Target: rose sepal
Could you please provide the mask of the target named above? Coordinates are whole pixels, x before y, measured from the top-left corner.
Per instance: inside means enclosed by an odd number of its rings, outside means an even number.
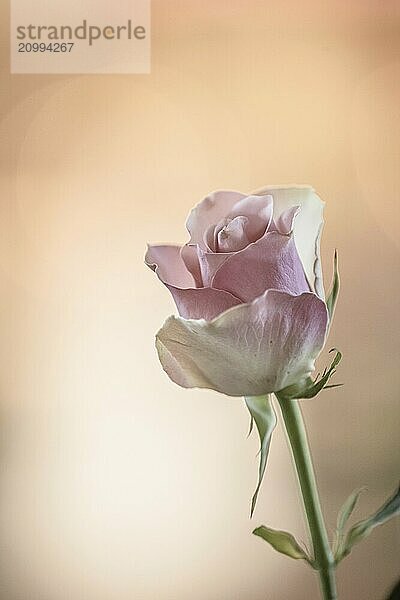
[[[340,289],[340,279],[338,265],[338,253],[335,248],[334,257],[334,268],[332,282],[330,291],[326,300],[326,303],[330,320],[330,324],[332,321],[336,304]]]
[[[329,367],[325,367],[322,375],[318,375],[314,380],[310,377],[303,379],[300,383],[289,386],[278,392],[280,398],[285,400],[298,399],[309,399],[314,397],[322,390],[341,386],[342,384],[333,384],[327,385],[329,380],[335,374],[336,369],[342,358],[342,353],[334,347],[328,353],[336,352],[335,356]]]

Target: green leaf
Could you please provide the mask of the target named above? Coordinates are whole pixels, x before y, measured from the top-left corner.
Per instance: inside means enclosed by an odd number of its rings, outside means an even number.
[[[338,531],[343,531],[349,518],[354,510],[360,495],[367,488],[363,487],[352,492],[352,493],[347,499],[341,508],[338,515],[337,523],[337,527]]]
[[[336,558],[337,563],[350,553],[354,545],[358,543],[372,532],[374,528],[386,522],[396,516],[400,515],[400,486],[393,495],[373,514],[369,517],[355,524],[350,530],[347,535],[341,551]]]
[[[340,281],[338,269],[338,255],[337,250],[335,250],[334,257],[334,271],[332,283],[331,290],[328,295],[326,302],[327,307],[331,323],[333,316],[336,303],[340,288]]]
[[[327,385],[329,380],[335,373],[336,369],[342,358],[341,352],[334,348],[329,353],[336,351],[336,354],[329,368],[325,368],[321,376],[317,376],[315,380],[313,380],[309,377],[299,385],[293,385],[281,390],[278,394],[281,399],[307,399],[315,397],[322,389],[327,389],[340,386],[341,384]]]
[[[252,499],[251,508],[251,518],[256,505],[258,495],[266,468],[272,433],[276,425],[277,421],[276,415],[269,395],[263,396],[246,397],[245,402],[252,418],[257,428],[260,440],[260,457],[258,483]]]
[[[260,526],[253,531],[253,534],[260,537],[267,542],[277,551],[294,559],[301,559],[305,560],[312,565],[312,560],[300,546],[292,534],[285,531],[275,530],[264,526]]]
[[[365,492],[366,487],[361,487],[360,489],[354,490],[346,500],[342,506],[338,514],[336,532],[336,537],[334,545],[335,549],[335,554],[340,555],[342,550],[345,537],[345,528],[349,518],[353,512],[358,501],[359,497],[364,490]]]

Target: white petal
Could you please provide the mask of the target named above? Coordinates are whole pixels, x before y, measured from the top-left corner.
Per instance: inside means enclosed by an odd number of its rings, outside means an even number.
[[[209,322],[202,320],[188,320],[171,316],[157,335],[156,345],[163,368],[174,382],[185,388],[197,387],[213,389],[231,396],[255,396],[280,390],[290,385],[298,383],[313,371],[315,359],[324,345],[328,319],[325,303],[313,293],[307,292],[297,296],[274,290],[269,290],[252,302],[233,307]]]

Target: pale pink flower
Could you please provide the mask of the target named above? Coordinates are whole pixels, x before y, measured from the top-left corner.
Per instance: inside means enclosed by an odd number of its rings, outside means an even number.
[[[312,188],[304,186],[272,186],[249,195],[233,191],[218,191],[211,194],[192,210],[187,221],[190,241],[182,247],[170,245],[150,245],[146,255],[146,264],[153,269],[172,294],[180,316],[170,316],[157,335],[156,344],[162,366],[172,380],[183,387],[210,388],[232,396],[255,396],[277,391],[305,380],[314,369],[314,363],[324,344],[328,326],[328,311],[325,303],[319,252],[319,243],[323,220],[323,204]]]

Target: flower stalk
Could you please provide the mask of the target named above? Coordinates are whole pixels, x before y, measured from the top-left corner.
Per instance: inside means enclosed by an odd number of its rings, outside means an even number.
[[[280,398],[279,393],[276,395],[279,402],[289,441],[295,464],[298,479],[300,487],[310,535],[312,542],[314,561],[313,565],[319,574],[322,597],[326,600],[337,600],[337,594],[335,576],[335,561],[329,543],[325,524],[322,512],[313,465],[305,427],[300,407],[298,401]]]

